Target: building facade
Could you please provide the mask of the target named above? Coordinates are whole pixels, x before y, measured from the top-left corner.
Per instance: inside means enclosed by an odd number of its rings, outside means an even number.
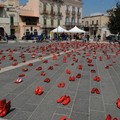
[[[94,37],[95,36],[99,35],[100,33],[101,37],[101,40],[104,40],[110,33],[107,27],[107,22],[108,24],[109,19],[107,14],[103,14],[99,13],[100,14],[96,13],[98,14],[92,14],[89,16],[83,17],[82,20],[82,28],[90,34],[90,36]]]
[[[28,0],[26,4],[24,6],[20,6],[19,14],[20,18],[19,26],[20,28],[20,37],[27,34],[39,35],[42,33],[46,33],[44,34],[49,35],[51,30],[52,30],[60,25],[61,26],[67,29],[69,29],[75,26],[76,25],[79,27],[81,27],[82,9],[82,0],[34,0],[34,3],[33,0]]]
[[[0,27],[3,27],[5,31],[7,34],[8,35],[14,35],[19,36],[19,16],[17,10],[18,5],[19,7],[19,0],[4,0],[0,1]]]

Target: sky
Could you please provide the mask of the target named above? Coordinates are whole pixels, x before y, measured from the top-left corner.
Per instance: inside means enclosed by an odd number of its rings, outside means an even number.
[[[93,13],[106,13],[107,10],[115,6],[116,2],[120,0],[82,0],[83,2],[83,16],[87,16]],[[28,0],[20,0],[20,3],[23,4]]]

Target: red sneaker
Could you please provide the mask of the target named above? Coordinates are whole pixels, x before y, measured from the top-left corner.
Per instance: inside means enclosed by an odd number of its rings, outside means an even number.
[[[61,103],[66,99],[66,95],[65,95],[61,97],[57,100],[57,103]]]
[[[65,105],[69,104],[70,100],[70,96],[67,96],[62,103],[64,105]]]
[[[112,118],[110,114],[108,114],[105,120],[112,120]]]

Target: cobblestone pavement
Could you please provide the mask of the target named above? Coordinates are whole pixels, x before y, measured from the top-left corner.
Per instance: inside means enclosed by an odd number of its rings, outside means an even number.
[[[117,100],[120,96],[120,46],[116,44],[111,45],[103,43],[95,44],[97,43],[88,43],[84,44],[80,42],[73,42],[69,43],[63,42],[65,43],[35,43],[31,44],[27,43],[25,44],[21,43],[7,44],[0,44],[0,99],[6,98],[7,101],[11,99],[11,111],[2,119],[13,120],[62,120],[61,117],[64,116],[73,120],[105,120],[107,115],[110,114],[114,118],[118,118],[120,120],[120,110],[116,104]],[[56,102],[62,95],[70,96],[70,102],[66,105],[61,104]],[[43,89],[43,94],[39,95],[35,95],[34,92],[37,86],[41,86]],[[14,82],[18,77],[18,75],[24,73],[23,82],[16,84]],[[91,93],[92,88],[97,88],[101,94]],[[65,87],[59,89],[58,84],[62,82],[65,82]],[[75,76],[75,81],[69,81],[69,76]],[[93,80],[95,76],[100,76],[100,81]],[[44,78],[51,78],[49,83],[44,82]],[[41,66],[42,70],[36,72],[36,68]],[[46,75],[41,77],[41,71],[45,71]],[[66,69],[70,70],[72,74],[66,74]],[[53,60],[53,54],[56,54],[57,60]],[[81,78],[76,78],[77,73],[81,74]],[[53,70],[48,70],[49,66],[53,66]],[[23,68],[28,68],[27,72],[22,71]],[[83,65],[81,69],[77,69],[79,65]],[[29,63],[33,63],[33,66],[28,66]],[[44,63],[46,59],[49,63]],[[22,59],[21,55],[25,56]],[[94,73],[90,71],[93,69]],[[18,64],[14,64],[16,61]]]

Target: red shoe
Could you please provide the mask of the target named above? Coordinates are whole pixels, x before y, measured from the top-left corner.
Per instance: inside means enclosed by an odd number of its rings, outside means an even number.
[[[33,63],[29,63],[28,66],[33,66]]]
[[[91,73],[96,73],[96,70],[91,70]]]
[[[71,74],[71,71],[68,69],[66,69],[66,74]]]
[[[0,100],[0,113],[1,113],[3,109],[5,104],[6,104],[6,99],[2,99],[4,100]]]
[[[112,119],[115,120],[119,120],[116,118]]]
[[[48,79],[47,77],[44,81],[44,82],[49,83],[50,81],[49,77]]]
[[[88,64],[88,66],[95,66],[92,64]]]
[[[48,60],[44,60],[46,61],[43,61],[43,63],[48,63]]]
[[[69,79],[69,81],[75,81],[75,77],[74,76],[70,76]]]
[[[109,66],[106,66],[105,69],[109,69]]]
[[[80,66],[79,64],[78,69],[82,70],[82,68],[83,68],[81,64]]]
[[[43,88],[39,86],[38,86],[35,91],[36,96],[37,95],[41,95],[43,92]]]
[[[59,66],[59,64],[54,64],[54,66]]]
[[[62,103],[63,105],[67,105],[70,101],[70,98],[71,97],[67,96]]]
[[[0,114],[0,117],[3,117],[7,115],[7,114],[10,110],[11,105],[11,101],[9,101],[9,102],[5,104],[3,109]]]
[[[26,75],[24,74],[19,74],[18,77],[24,77]]]
[[[95,90],[96,94],[100,94],[100,91],[96,88]]]
[[[63,116],[59,119],[62,120],[67,120],[66,117],[67,116]]]
[[[116,102],[118,108],[120,109],[120,98],[118,98],[117,100],[117,104]]]
[[[41,73],[41,76],[45,76],[46,74],[43,70]]]
[[[76,77],[77,78],[81,78],[81,74],[77,74]]]
[[[63,59],[63,63],[66,63],[66,59]]]
[[[112,118],[110,114],[108,114],[105,120],[112,120]]]
[[[95,76],[94,78],[94,82],[95,81],[99,82],[100,81],[100,77],[99,76]]]
[[[37,66],[36,71],[38,71],[42,70],[42,67],[38,67]]]
[[[66,99],[66,95],[65,95],[61,97],[57,100],[57,103],[61,103]]]
[[[63,82],[64,83],[60,83],[59,82],[58,87],[61,88],[65,87],[65,83]]]
[[[18,65],[18,62],[15,62],[11,65],[14,66]]]
[[[53,66],[49,66],[48,69],[49,70],[53,70]]]
[[[23,68],[22,71],[24,72],[28,71],[28,68]]]
[[[95,93],[96,88],[92,88],[91,93]]]
[[[18,84],[22,82],[22,78],[18,78],[14,83]]]

